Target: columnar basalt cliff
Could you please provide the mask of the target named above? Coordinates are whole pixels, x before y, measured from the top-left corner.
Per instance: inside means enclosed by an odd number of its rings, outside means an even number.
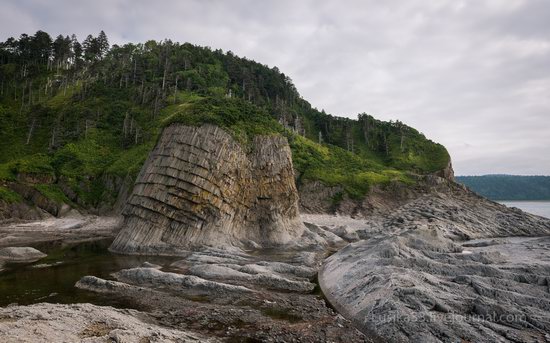
[[[123,212],[125,218],[120,232],[111,246],[112,251],[131,253],[173,253],[179,250],[205,245],[218,246],[236,245],[268,246],[288,243],[302,234],[304,228],[299,218],[298,195],[295,184],[290,148],[285,138],[280,136],[255,136],[251,150],[248,154],[234,138],[221,128],[211,125],[196,127],[174,124],[164,129],[156,146],[150,154],[139,175],[133,191]]]

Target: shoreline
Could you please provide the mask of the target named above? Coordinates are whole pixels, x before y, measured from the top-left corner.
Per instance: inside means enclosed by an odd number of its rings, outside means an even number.
[[[79,292],[86,292],[107,299],[123,299],[127,305],[99,301],[100,306],[92,305],[93,311],[100,313],[110,305],[121,311],[129,306],[139,311],[131,315],[157,323],[161,328],[212,339],[237,339],[276,340],[292,341],[298,338],[306,342],[325,340],[345,342],[371,342],[347,320],[332,309],[327,303],[317,284],[317,266],[330,250],[300,250],[284,252],[273,250],[244,251],[236,249],[221,250],[208,248],[199,250],[186,257],[180,257],[175,263],[154,261],[151,256],[114,255],[123,258],[137,257],[141,260],[159,263],[158,267],[151,263],[144,262],[125,267],[121,265],[109,277],[99,278],[82,277],[76,285]],[[49,302],[57,302],[55,297],[37,299],[33,304],[0,308],[3,317],[16,317],[35,309],[39,313],[67,309]],[[100,319],[100,315],[86,319],[73,312],[79,330],[84,330]],[[26,223],[33,228],[31,237],[25,241],[20,237],[19,243],[35,244],[38,222]],[[48,319],[49,323],[39,322],[40,333],[50,325],[66,325],[56,319]],[[0,336],[12,329],[0,320]],[[341,247],[346,243],[334,234],[335,245]],[[13,322],[23,326],[27,317],[22,317]],[[335,228],[341,218],[333,217]],[[65,244],[75,242],[73,234]],[[225,327],[223,333],[211,327]],[[51,236],[56,243],[61,234]],[[44,268],[62,268],[63,264]],[[186,280],[195,280],[185,287]],[[316,216],[309,216],[307,220],[312,221]],[[83,226],[83,233],[87,234],[87,227]],[[20,338],[24,340],[25,336],[22,332]],[[119,324],[110,326],[120,328]],[[103,222],[100,217],[96,221]],[[72,302],[63,306],[71,306]]]
[[[434,323],[418,322],[417,316],[428,315],[448,316],[463,311],[464,305],[447,303],[448,299],[469,299],[476,288],[481,298],[499,288],[498,283],[486,285],[484,279],[474,279],[490,270],[499,275],[519,264],[531,269],[519,273],[513,278],[526,278],[532,273],[542,273],[532,262],[547,255],[550,275],[550,250],[544,250],[546,240],[550,240],[550,221],[485,199],[463,190],[451,188],[448,193],[435,192],[421,196],[389,212],[359,219],[344,215],[304,214],[300,217],[309,232],[323,238],[327,246],[303,246],[292,249],[243,250],[236,247],[196,249],[169,262],[155,261],[148,255],[111,255],[139,259],[139,263],[119,265],[104,276],[86,274],[75,284],[80,291],[110,299],[122,299],[139,311],[138,317],[145,318],[162,328],[213,339],[301,340],[311,342],[327,339],[343,342],[408,342],[398,333],[406,332],[419,339],[430,339],[429,332],[445,329]],[[118,226],[116,218],[87,217],[74,221],[67,220],[47,221],[41,233],[40,222],[13,224],[10,232],[19,234],[7,241],[39,245],[46,238],[66,244],[102,237],[91,235],[100,223],[102,233],[111,239]],[[380,304],[388,302],[400,311],[403,293],[418,308],[413,312],[409,309],[401,313],[404,323],[417,323],[413,326],[398,326],[400,322],[372,323],[373,318],[386,318],[385,309],[380,307],[369,323],[363,319],[378,306],[377,295],[368,295],[372,286],[361,284],[372,276],[373,283],[390,281],[391,285],[378,285],[384,300]],[[439,269],[415,270],[422,266],[438,266],[455,260],[440,270],[447,272],[461,264],[474,269],[462,271],[450,278],[440,275]],[[545,287],[536,280],[520,284],[517,292],[535,296]],[[461,325],[471,325],[459,317],[447,330],[474,341],[489,341],[486,337],[471,337],[460,331]],[[428,307],[423,299],[425,290],[431,291],[432,283],[447,287],[428,296]],[[26,305],[3,309],[8,315],[26,311]],[[515,333],[519,341],[528,341],[535,332],[523,329],[526,336]],[[543,310],[527,310],[526,316],[540,317]],[[499,329],[485,334],[492,339],[501,338]],[[491,320],[486,320],[486,330],[496,330]],[[489,310],[499,302],[486,298]],[[401,287],[408,277],[415,281],[408,286]],[[43,304],[50,312],[56,305]],[[346,290],[361,290],[347,295]],[[362,305],[353,304],[354,299],[361,301]],[[0,227],[0,232],[9,232],[5,227]],[[412,261],[402,256],[416,256]],[[5,324],[0,321],[0,333]],[[513,330],[516,324],[504,328]]]

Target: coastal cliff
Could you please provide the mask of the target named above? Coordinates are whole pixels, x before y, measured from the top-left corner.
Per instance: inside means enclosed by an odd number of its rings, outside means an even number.
[[[256,136],[252,143],[251,151],[247,152],[224,129],[211,125],[196,127],[174,124],[164,129],[156,146],[149,156],[138,177],[133,191],[123,212],[125,219],[120,232],[111,246],[112,251],[129,253],[168,252],[183,248],[207,245],[255,245],[267,246],[287,243],[302,234],[304,227],[299,218],[298,195],[294,181],[291,153],[286,138],[279,136]]]

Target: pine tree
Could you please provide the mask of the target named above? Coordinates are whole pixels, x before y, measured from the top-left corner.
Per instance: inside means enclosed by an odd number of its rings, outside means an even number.
[[[99,45],[98,39],[93,37],[92,35],[88,35],[82,44],[84,55],[85,60],[90,61],[95,61],[102,57],[100,56],[101,52]]]
[[[74,33],[71,37],[72,53],[73,61],[75,65],[78,65],[79,61],[81,61],[83,50],[82,46]]]
[[[107,36],[103,30],[101,30],[97,38],[97,43],[100,57],[103,58],[109,50],[110,45],[109,44]]]
[[[52,41],[51,37],[48,33],[39,30],[31,39],[31,54],[32,58],[42,63],[47,63],[52,53]]]

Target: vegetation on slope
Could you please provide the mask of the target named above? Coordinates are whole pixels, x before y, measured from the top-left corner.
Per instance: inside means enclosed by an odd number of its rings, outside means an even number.
[[[4,187],[0,186],[0,201],[3,201],[9,203],[15,203],[23,200],[22,199],[21,196],[17,193],[11,190]]]
[[[475,192],[492,200],[550,200],[550,176],[529,176],[507,175],[484,175],[482,176],[462,176],[456,177],[457,182],[462,183]]]
[[[113,201],[113,188],[109,185],[127,177],[135,178],[148,153],[154,145],[162,127],[178,121],[192,126],[210,122],[225,128],[246,146],[256,134],[285,134],[289,140],[300,182],[317,179],[325,184],[342,186],[350,196],[359,197],[365,194],[371,185],[397,180],[409,183],[408,173],[430,173],[443,169],[450,159],[444,147],[430,141],[417,131],[399,122],[383,122],[361,113],[357,120],[335,117],[314,108],[300,96],[290,79],[277,69],[219,50],[168,41],[109,46],[106,35],[102,33],[97,37],[89,36],[81,43],[75,38],[59,36],[54,40],[45,32],[39,31],[32,36],[26,35],[0,43],[0,143],[0,180],[7,182],[21,181],[21,174],[35,175],[42,181],[51,179],[73,200],[85,206],[97,207],[100,202]],[[40,187],[43,194],[60,201],[59,194]]]

